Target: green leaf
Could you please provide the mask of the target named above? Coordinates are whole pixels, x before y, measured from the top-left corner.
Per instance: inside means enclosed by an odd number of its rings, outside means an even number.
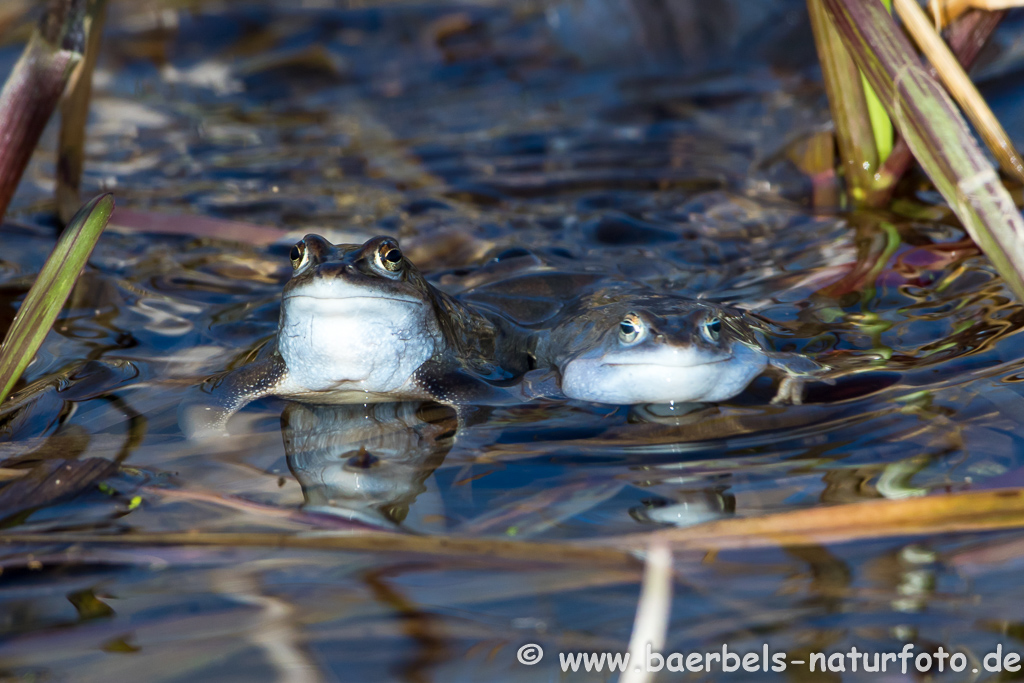
[[[893,127],[884,107],[862,72],[861,77],[865,94],[869,119],[873,133],[879,164],[884,163],[892,151],[894,139]]]
[[[13,387],[35,355],[62,308],[99,237],[106,226],[114,207],[114,197],[108,193],[95,198],[82,207],[67,227],[22,304],[0,349],[0,402],[7,398]]]
[[[876,146],[879,165],[885,162],[893,148],[894,136],[893,127],[884,106],[862,72],[861,77],[864,89],[869,118]],[[892,0],[881,0],[888,12],[892,14]]]

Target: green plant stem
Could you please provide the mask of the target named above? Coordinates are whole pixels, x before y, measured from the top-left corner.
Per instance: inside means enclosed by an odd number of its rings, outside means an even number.
[[[878,164],[884,163],[893,149],[894,135],[893,125],[889,118],[883,105],[867,80],[861,72],[862,81],[869,119],[877,152]],[[885,7],[890,14],[892,13],[892,0],[882,0]]]
[[[1012,141],[946,44],[934,29],[929,19],[916,0],[895,0],[895,6],[904,26],[937,72],[940,79],[962,108],[1006,175],[1013,178],[1019,183],[1024,184],[1024,164]]]
[[[874,184],[873,176],[878,166],[877,150],[871,128],[861,75],[842,42],[841,38],[828,18],[820,0],[808,0],[807,5],[835,129],[840,158],[840,166],[845,177],[847,188],[855,205],[867,204]]]
[[[97,197],[81,208],[62,235],[22,304],[0,348],[0,401],[5,400],[35,355],[60,312],[114,208],[113,195],[106,194]]]
[[[983,47],[1006,13],[1005,11],[993,11],[971,10],[958,18],[948,29],[947,36],[949,47],[965,70],[969,70]],[[888,205],[896,185],[911,167],[914,159],[905,140],[899,136],[889,156],[881,166],[875,180],[874,203],[870,206],[879,207]],[[937,77],[934,67],[929,67],[929,72],[933,77]]]
[[[925,69],[904,35],[878,0],[822,0],[847,49],[869,81],[907,142],[909,148],[974,240],[989,258],[1019,300],[1024,300],[1024,221],[995,171],[982,152],[959,112],[943,88]]]

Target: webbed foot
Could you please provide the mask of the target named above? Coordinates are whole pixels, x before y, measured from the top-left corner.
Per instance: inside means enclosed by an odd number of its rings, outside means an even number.
[[[776,394],[773,398],[770,403],[774,405],[787,404],[798,405],[802,404],[805,380],[806,378],[787,375],[780,380]]]
[[[781,377],[775,397],[771,400],[771,404],[784,404],[801,405],[803,401],[804,389],[807,382],[812,381],[823,382],[831,385],[835,384],[835,380],[827,375],[834,370],[830,366],[797,354],[784,354],[778,353],[769,357],[769,364]]]

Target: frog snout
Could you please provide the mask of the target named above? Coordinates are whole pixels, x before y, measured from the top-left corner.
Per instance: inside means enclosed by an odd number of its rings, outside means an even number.
[[[315,272],[314,277],[318,279],[333,279],[342,276],[346,276],[354,274],[356,270],[353,264],[322,264]]]

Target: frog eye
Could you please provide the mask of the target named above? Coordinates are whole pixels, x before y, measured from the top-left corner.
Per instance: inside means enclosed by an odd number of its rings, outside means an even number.
[[[639,338],[643,331],[643,323],[636,314],[630,313],[619,323],[619,337],[622,342],[627,343],[633,343]]]
[[[701,333],[707,341],[713,342],[717,342],[720,338],[721,329],[722,325],[721,320],[717,317],[712,317],[701,323],[700,330]]]
[[[402,270],[404,257],[398,246],[393,243],[387,242],[383,242],[377,251],[377,260],[379,265],[389,272],[396,273]]]
[[[291,248],[289,255],[293,269],[297,270],[303,266],[308,261],[308,254],[305,243],[304,241],[300,241]]]

